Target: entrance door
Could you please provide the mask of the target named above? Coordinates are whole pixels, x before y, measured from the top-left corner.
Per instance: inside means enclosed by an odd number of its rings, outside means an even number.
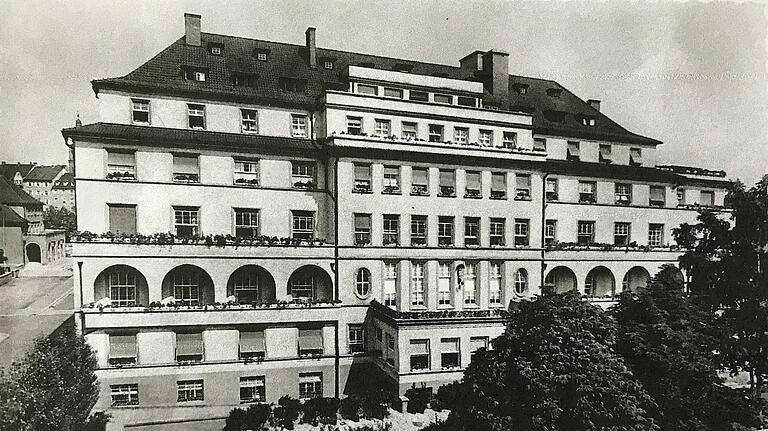
[[[38,244],[34,243],[30,243],[26,245],[26,250],[27,258],[28,262],[34,262],[41,263],[41,250]]]

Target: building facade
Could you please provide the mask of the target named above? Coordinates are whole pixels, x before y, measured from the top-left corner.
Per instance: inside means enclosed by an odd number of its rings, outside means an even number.
[[[202,33],[199,16],[186,14],[184,36],[127,76],[92,81],[101,112],[99,122],[62,130],[74,162],[78,230],[86,232],[74,241],[75,291],[81,329],[98,354],[102,393],[97,405],[125,423],[156,424],[225,416],[234,405],[259,401],[275,402],[279,397],[341,396],[380,383],[400,395],[410,389],[431,390],[459,378],[474,352],[502,333],[508,303],[533,298],[545,284],[559,291],[576,289],[588,299],[605,305],[623,290],[641,288],[661,265],[677,263],[672,228],[695,219],[699,207],[723,207],[725,172],[655,164],[659,141],[631,133],[601,113],[599,100],[583,101],[555,82],[509,74],[506,53],[496,50],[471,52],[455,67],[316,48],[314,28],[307,29],[304,46]]]
[[[44,208],[54,204],[54,195],[53,188],[56,183],[62,176],[66,174],[66,166],[62,165],[39,165],[35,164],[31,170],[23,178],[23,188],[30,195],[44,204]],[[59,207],[61,205],[53,205]]]
[[[50,191],[49,205],[58,209],[65,208],[73,212],[75,208],[74,189],[75,191],[73,176],[67,172],[62,175],[56,180],[54,181]]]

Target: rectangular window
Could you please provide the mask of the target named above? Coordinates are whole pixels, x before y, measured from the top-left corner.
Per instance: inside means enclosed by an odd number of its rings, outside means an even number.
[[[291,137],[306,138],[308,137],[308,123],[307,116],[303,115],[293,114],[291,117]]]
[[[316,166],[315,162],[303,161],[293,161],[292,164],[291,180],[293,188],[302,189],[314,189],[316,186]]]
[[[417,91],[412,90],[410,91],[409,92],[409,99],[413,101],[427,102],[429,99],[429,95],[427,92]]]
[[[683,187],[678,187],[676,191],[678,206],[682,206],[686,205],[686,191]]]
[[[304,79],[300,79],[284,77],[280,77],[278,82],[279,88],[284,91],[296,93],[305,93],[307,81]]]
[[[199,207],[174,207],[174,228],[176,236],[181,237],[191,237],[199,235]]]
[[[478,350],[483,348],[488,349],[489,345],[489,338],[481,336],[479,337],[470,337],[470,350],[472,354],[472,360],[474,360],[474,355]]]
[[[231,82],[233,86],[238,87],[245,87],[256,88],[259,83],[259,77],[257,74],[245,72],[236,72],[231,73]]]
[[[108,204],[109,218],[109,231],[114,233],[135,234],[137,233],[136,220],[136,205],[120,204]]]
[[[427,245],[427,216],[417,215],[411,215],[411,245]]]
[[[246,361],[260,361],[264,359],[266,351],[264,331],[239,331],[239,359]],[[252,303],[263,298],[259,298],[257,280],[246,281],[249,286],[244,286],[245,283],[240,282],[236,282],[235,289],[236,296],[241,303],[247,303],[248,299],[253,299]],[[241,296],[245,301],[240,301]]]
[[[438,245],[443,246],[452,246],[454,243],[454,217],[444,216],[439,216],[438,219]]]
[[[649,234],[648,245],[652,247],[660,247],[664,245],[664,224],[655,224],[651,223],[649,226]]]
[[[117,385],[110,385],[111,405],[113,407],[139,405],[139,401],[138,384],[119,384]]]
[[[195,333],[176,333],[176,362],[201,362],[203,359],[203,341],[201,332]]]
[[[143,99],[132,99],[132,122],[135,124],[142,124],[146,125],[150,124],[150,101]]]
[[[321,398],[323,396],[322,373],[299,373],[299,398],[302,399]]]
[[[553,244],[557,242],[557,220],[546,220],[544,230],[545,228],[544,234],[544,238],[545,244]]]
[[[389,120],[375,119],[374,135],[381,137],[389,137],[391,134],[391,121]]]
[[[192,129],[206,129],[205,109],[205,105],[193,104],[187,104],[188,112],[188,127]]]
[[[354,237],[355,245],[369,245],[371,242],[371,214],[354,214]]]
[[[464,198],[482,198],[481,189],[481,172],[477,171],[466,171],[465,176],[465,191]]]
[[[357,353],[361,353],[365,352],[364,331],[362,324],[349,324],[348,327],[348,347],[351,354]]]
[[[468,144],[469,129],[464,127],[455,127],[454,130],[454,142],[458,144]]]
[[[442,125],[438,125],[430,124],[429,127],[429,142],[444,142],[443,135],[444,128]]]
[[[504,132],[503,133],[503,147],[506,148],[515,148],[517,143],[517,134],[514,132],[510,132],[506,131]]]
[[[259,186],[260,177],[259,160],[242,160],[234,159],[234,185],[251,186]]]
[[[630,165],[637,166],[643,165],[642,164],[642,152],[640,148],[630,148]]]
[[[585,245],[590,245],[595,242],[594,233],[595,221],[578,221],[577,226],[577,240],[578,244]]]
[[[531,196],[531,176],[527,174],[516,174],[516,192],[515,199],[522,200],[530,200]]]
[[[127,152],[107,151],[107,179],[122,180],[136,180],[136,173],[135,152]]]
[[[501,271],[501,262],[490,262],[489,283],[489,305],[496,306],[501,305],[502,280]]]
[[[298,347],[299,351],[299,356],[302,357],[319,356],[323,354],[323,339],[322,328],[300,328],[299,331]]]
[[[292,211],[292,237],[307,240],[311,240],[314,238],[315,218],[315,212],[311,211]]]
[[[433,100],[435,103],[446,104],[453,104],[453,96],[449,95],[439,94],[434,94],[433,96]]]
[[[614,245],[627,246],[631,241],[631,224],[626,222],[615,222],[614,225]]]
[[[579,203],[596,203],[596,183],[589,181],[579,181]]]
[[[363,121],[362,117],[347,116],[347,134],[354,135],[361,135],[363,131],[363,125],[362,121]]]
[[[632,201],[632,188],[631,184],[621,183],[615,183],[615,203],[618,205],[630,205]]]
[[[361,94],[374,95],[378,95],[378,88],[377,86],[361,84],[357,84],[357,93]]]
[[[259,226],[260,211],[257,209],[235,209],[235,236],[239,238],[255,238],[260,235]]]
[[[483,146],[492,146],[493,144],[493,132],[494,131],[481,129],[479,132],[478,139],[478,143]]]
[[[541,151],[546,151],[547,147],[545,138],[534,138],[534,144],[533,146],[534,150]]]
[[[403,97],[403,90],[395,88],[389,88],[385,87],[384,90],[384,97],[388,97],[402,99]]]
[[[472,97],[457,96],[457,104],[461,106],[472,107],[476,107],[477,105],[476,99]]]
[[[441,369],[452,369],[461,367],[460,360],[460,338],[441,338]]]
[[[135,306],[136,302],[136,291],[137,286],[135,274],[127,269],[115,269],[110,271],[108,276],[109,292],[112,307]]]
[[[703,206],[714,206],[714,192],[712,191],[701,191],[700,194],[700,200],[699,204]]]
[[[492,172],[491,175],[491,190],[490,199],[507,199],[507,192],[506,173],[502,172]]]
[[[465,217],[464,230],[464,242],[465,246],[475,246],[479,245],[480,218],[476,217]]]
[[[611,163],[612,159],[612,148],[610,144],[600,144],[599,147],[599,162],[604,163]]]
[[[451,286],[451,266],[450,262],[438,262],[438,306],[450,306],[452,302],[451,298],[452,294],[450,284]]]
[[[399,245],[399,222],[400,220],[399,215],[393,214],[384,214],[383,217],[383,245]]]
[[[354,179],[353,192],[360,193],[367,193],[371,192],[371,164],[354,164]]]
[[[258,133],[258,112],[255,110],[245,109],[241,109],[241,131],[244,133],[250,133],[254,134]]]
[[[411,352],[410,361],[410,367],[411,371],[424,370],[430,369],[430,359],[429,339],[424,339],[422,340],[410,340],[410,347]]]
[[[463,287],[464,291],[464,305],[477,305],[477,292],[478,288],[477,283],[477,264],[473,263],[466,263],[465,265],[463,277],[464,285]]]
[[[240,392],[240,403],[242,404],[262,402],[265,402],[265,378],[262,376],[248,376],[246,377],[240,377],[240,384],[239,388]]]
[[[417,137],[417,123],[413,122],[405,122],[405,120],[402,124],[402,130],[401,135],[403,139],[410,140],[415,140]]]
[[[559,186],[557,178],[547,178],[546,183],[546,199],[548,202],[553,201],[557,201],[559,198]]]
[[[665,187],[661,186],[650,186],[649,206],[653,207],[662,208],[665,206]]]
[[[383,183],[383,188],[382,193],[387,194],[398,194],[401,192],[400,181],[400,166],[384,166]]]
[[[580,161],[580,143],[577,141],[567,141],[567,160],[574,161]]]
[[[528,246],[530,241],[529,240],[529,227],[530,219],[515,219],[515,246]]]
[[[197,155],[179,154],[173,154],[173,182],[198,183],[200,182],[199,168],[199,159]]]
[[[411,268],[411,306],[421,307],[425,305],[424,267],[424,263],[412,263]]]
[[[398,264],[395,262],[384,262],[384,283],[383,287],[384,299],[384,305],[391,307],[395,307],[397,303],[396,290],[398,275]],[[378,337],[380,342],[382,337]]]
[[[205,82],[206,80],[207,70],[203,68],[187,66],[182,66],[182,76],[184,80],[190,81]]]
[[[505,243],[505,218],[490,218],[490,246],[503,246]]]
[[[109,365],[118,366],[132,365],[136,364],[137,348],[136,335],[116,335],[109,334]]]
[[[412,167],[412,188],[411,193],[412,195],[425,196],[429,195],[429,186],[428,182],[429,172],[428,168]]]
[[[456,170],[451,170],[439,169],[439,185],[440,187],[439,196],[448,197],[455,197],[456,175]]]

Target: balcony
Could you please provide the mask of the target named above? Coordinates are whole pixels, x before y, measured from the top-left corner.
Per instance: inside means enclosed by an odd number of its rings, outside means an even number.
[[[490,309],[482,309],[454,310],[450,309],[433,311],[398,311],[380,303],[376,300],[372,300],[370,304],[373,311],[378,315],[398,323],[402,323],[406,321],[440,320],[461,319],[462,321],[467,320],[478,319],[503,320],[509,316],[509,312],[505,309],[498,308]]]
[[[455,187],[451,186],[440,186],[440,190],[438,196],[443,197],[455,197],[456,195],[455,191]]]
[[[401,189],[399,186],[389,185],[384,187],[382,190],[382,194],[392,194],[394,195],[401,194]]]

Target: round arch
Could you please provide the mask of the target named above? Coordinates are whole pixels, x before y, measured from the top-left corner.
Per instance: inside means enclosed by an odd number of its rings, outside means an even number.
[[[173,297],[176,303],[192,306],[213,304],[215,300],[214,286],[210,275],[204,270],[197,266],[189,264],[184,264],[174,268],[165,275],[162,284],[162,298]]]
[[[623,279],[622,288],[624,292],[635,292],[646,288],[651,278],[648,270],[640,266],[636,266],[627,271]]]
[[[295,270],[291,275],[288,281],[287,292],[295,299],[299,298],[307,300],[324,301],[331,301],[333,298],[333,284],[331,278],[327,272],[318,266],[314,265],[305,265]]]
[[[42,259],[41,250],[40,246],[37,243],[31,242],[26,245],[26,249],[27,261],[31,263],[34,262],[41,263]]]
[[[237,302],[241,304],[248,304],[270,302],[276,301],[276,287],[274,279],[270,273],[264,268],[258,265],[243,265],[235,270],[230,276],[227,283],[227,297],[235,296]]]
[[[558,266],[549,271],[549,272],[545,278],[545,286],[551,289],[556,293],[563,293],[568,291],[577,289],[577,281],[575,273],[569,268],[565,266]]]
[[[131,266],[119,264],[110,266],[99,273],[94,282],[94,302],[106,297],[111,299],[113,307],[134,306],[143,306],[148,305],[148,284],[143,274],[135,268]]]
[[[589,296],[596,297],[615,296],[615,279],[612,272],[606,266],[598,266],[590,270],[585,279],[584,294]]]

